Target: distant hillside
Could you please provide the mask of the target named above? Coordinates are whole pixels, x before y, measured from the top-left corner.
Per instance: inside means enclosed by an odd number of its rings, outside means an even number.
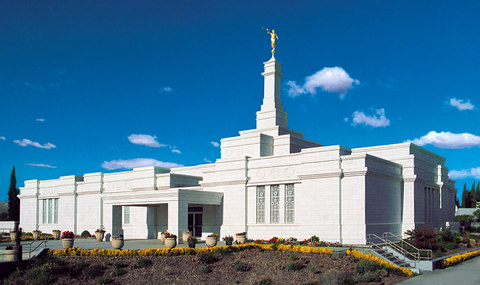
[[[0,201],[0,213],[4,212],[8,212],[8,201]]]

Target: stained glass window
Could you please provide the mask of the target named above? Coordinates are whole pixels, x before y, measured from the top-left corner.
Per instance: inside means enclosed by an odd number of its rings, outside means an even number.
[[[52,223],[52,199],[48,199],[48,222],[49,224]]]
[[[124,206],[124,224],[129,224],[130,222],[130,206]]]
[[[54,224],[57,224],[58,222],[58,199],[54,199],[53,202],[54,200]]]
[[[42,201],[42,223],[45,224],[47,223],[47,200],[45,199],[43,200]]]
[[[270,188],[270,199],[271,203],[270,212],[270,223],[276,224],[279,223],[279,185],[272,185]]]
[[[257,186],[256,193],[256,223],[265,223],[265,186]]]
[[[288,184],[286,185],[285,186],[285,223],[290,224],[294,223],[294,213],[295,209],[294,202],[294,184]]]

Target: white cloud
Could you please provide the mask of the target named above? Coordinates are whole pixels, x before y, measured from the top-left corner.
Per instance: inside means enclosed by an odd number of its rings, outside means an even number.
[[[45,149],[49,149],[56,148],[56,146],[51,143],[41,144],[37,142],[34,142],[28,139],[24,139],[20,140],[14,140],[13,142],[23,147],[25,147],[29,145],[39,148]]]
[[[38,118],[34,121],[40,122],[44,122],[47,121],[43,118]]]
[[[207,163],[212,163],[212,161],[206,158],[204,158],[203,161]]]
[[[169,168],[182,167],[183,165],[175,163],[169,162],[164,162],[149,158],[135,158],[137,159],[123,160],[119,159],[119,160],[104,161],[101,166],[107,170],[122,169],[129,169],[141,167],[154,166],[164,167]]]
[[[423,136],[419,138],[409,141],[420,146],[423,146],[429,144],[439,148],[453,149],[468,148],[480,146],[480,136],[478,136],[468,133],[455,134],[450,132],[442,132],[438,133],[435,131],[431,131]]]
[[[347,72],[343,68],[336,66],[338,67],[326,67],[319,71],[305,78],[305,82],[303,86],[299,86],[295,81],[288,81],[287,84],[289,86],[288,95],[292,97],[295,97],[299,95],[308,93],[315,95],[318,88],[321,88],[323,91],[333,93],[338,93],[342,99],[349,89],[353,88],[353,84],[360,84],[359,80],[351,78]]]
[[[179,150],[175,148],[171,149],[171,152],[174,153],[180,154],[183,153]]]
[[[390,124],[390,120],[385,116],[385,111],[382,107],[381,109],[377,109],[373,115],[369,116],[364,113],[359,111],[355,111],[352,115],[352,125],[363,124],[368,126],[377,127],[385,127],[389,125]]]
[[[472,110],[476,107],[470,102],[470,100],[459,99],[455,98],[451,98],[449,101],[450,106],[457,108],[459,111],[468,110]]]
[[[215,147],[220,147],[220,143],[213,141],[211,141],[211,145]]]
[[[449,178],[454,179],[462,179],[472,177],[470,178],[480,179],[480,167],[476,167],[478,168],[474,168],[459,170],[453,170],[449,172]]]
[[[0,140],[6,140],[6,137],[4,136],[0,136]]]
[[[164,144],[160,144],[156,139],[158,137],[149,135],[141,134],[131,134],[128,138],[131,143],[139,145],[143,145],[151,147],[165,147],[168,146]]]
[[[49,164],[45,164],[39,163],[41,164],[33,163],[25,163],[25,165],[37,167],[50,168],[57,168],[56,166],[48,165]]]
[[[173,88],[169,86],[164,86],[166,87],[163,87],[159,90],[162,92],[166,92],[168,93],[173,92]]]

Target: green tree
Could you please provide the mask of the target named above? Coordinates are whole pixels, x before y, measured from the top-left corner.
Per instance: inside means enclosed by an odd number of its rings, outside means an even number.
[[[469,200],[470,200],[468,204],[466,205],[470,205],[467,207],[474,208],[475,206],[475,202],[474,198],[475,194],[475,182],[473,182],[469,193]]]
[[[462,197],[462,202],[461,204],[462,208],[466,208],[469,207],[469,194],[467,190],[466,183],[465,183],[463,188]]]
[[[475,200],[478,202],[480,202],[480,182],[477,182],[476,190],[475,195]]]
[[[19,194],[19,190],[16,186],[15,166],[14,168],[14,165],[11,173],[10,184],[10,185],[8,193],[8,209],[9,219],[15,221],[19,221],[20,205],[20,201],[17,196]]]

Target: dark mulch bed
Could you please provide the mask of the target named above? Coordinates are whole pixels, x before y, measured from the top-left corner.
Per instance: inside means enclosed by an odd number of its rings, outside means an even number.
[[[72,257],[48,258],[39,264],[28,269],[14,273],[8,280],[3,280],[1,284],[100,284],[104,283],[125,284],[268,284],[323,284],[335,284],[334,282],[346,277],[352,280],[363,277],[356,272],[356,264],[363,261],[350,256],[335,258],[328,255],[274,251],[264,251],[255,249],[223,255],[217,254],[210,256],[186,256],[164,257],[160,256],[144,257]],[[376,281],[367,284],[393,284],[408,278],[400,276],[389,274],[384,270],[369,274],[376,276]]]

